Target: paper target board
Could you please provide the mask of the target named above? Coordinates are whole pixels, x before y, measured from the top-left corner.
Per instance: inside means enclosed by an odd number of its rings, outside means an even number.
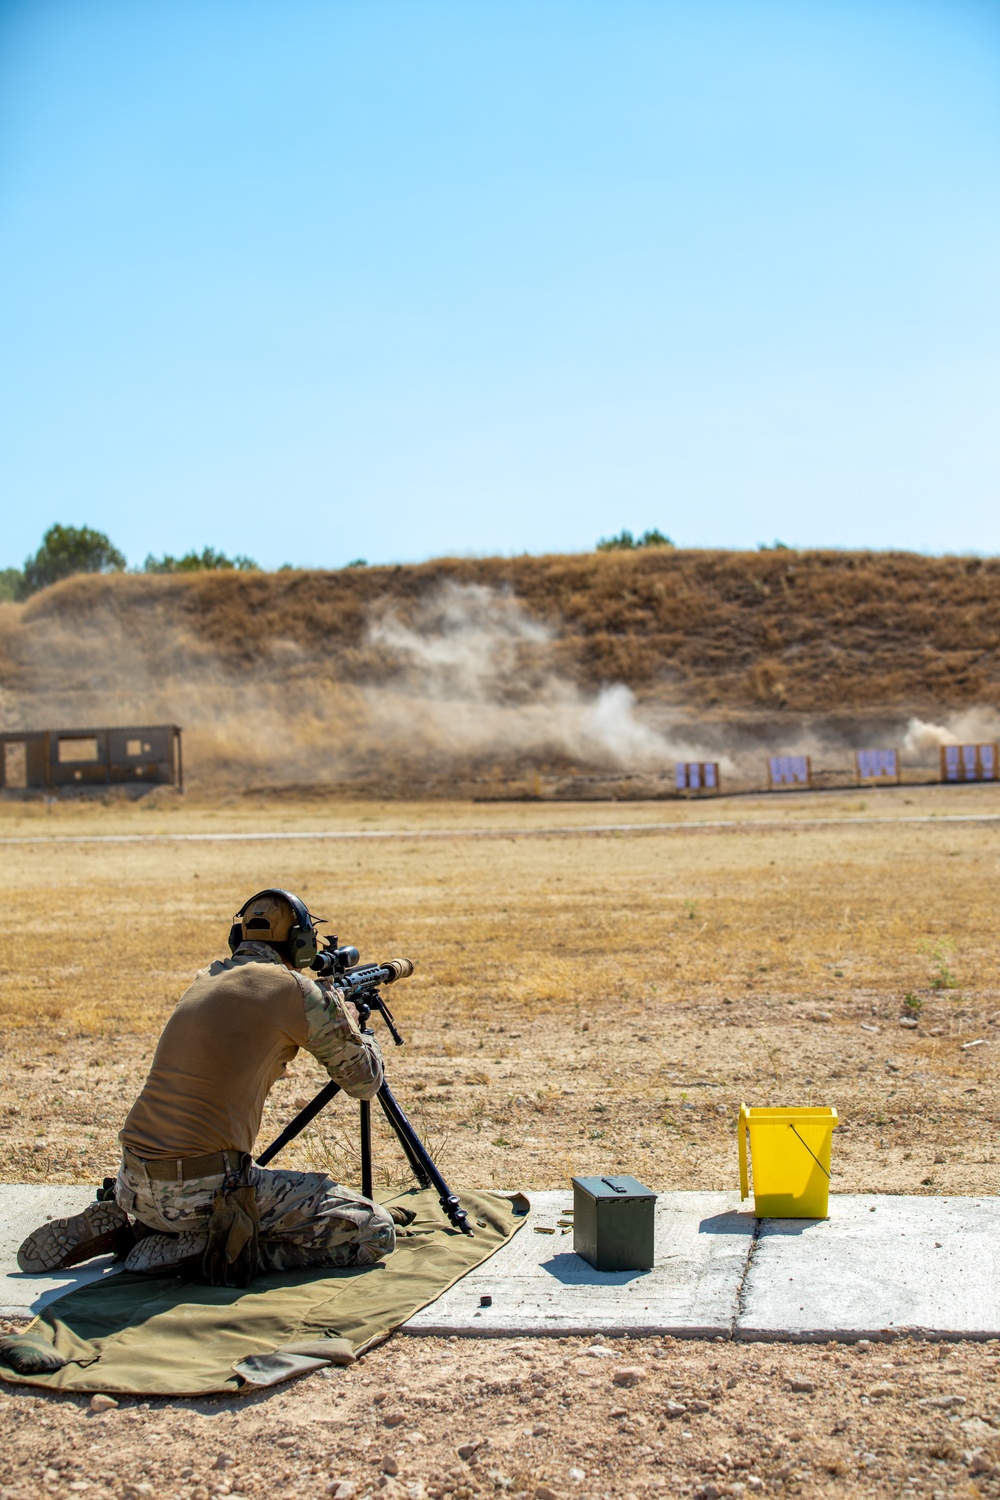
[[[994,744],[963,744],[959,745],[944,745],[940,747],[941,780],[947,782],[996,781],[1000,778],[998,772],[998,746]]]
[[[718,792],[720,788],[719,766],[717,762],[677,762],[675,768],[676,787],[678,791]]]
[[[808,755],[778,755],[768,757],[768,769],[769,785],[772,790],[777,790],[798,787],[810,787],[812,782],[811,759]]]
[[[872,749],[855,751],[856,778],[859,784],[873,784],[900,783],[899,755],[897,749]]]

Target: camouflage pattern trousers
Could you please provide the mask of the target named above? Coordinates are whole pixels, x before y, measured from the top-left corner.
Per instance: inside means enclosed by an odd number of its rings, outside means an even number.
[[[391,1253],[395,1245],[395,1227],[388,1210],[340,1185],[322,1173],[267,1169],[251,1165],[248,1179],[255,1190],[259,1214],[259,1271],[280,1270],[311,1266],[362,1266],[374,1263]],[[119,1207],[156,1233],[181,1237],[184,1255],[202,1254],[208,1241],[207,1228],[216,1191],[235,1185],[236,1178],[219,1175],[164,1181],[151,1178],[132,1155],[121,1164],[114,1194]]]

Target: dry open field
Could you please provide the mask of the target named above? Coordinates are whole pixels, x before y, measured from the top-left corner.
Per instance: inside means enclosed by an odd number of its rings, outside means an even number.
[[[0,804],[0,831],[1,845],[8,876],[0,959],[4,1068],[0,1112],[3,1177],[9,1181],[93,1180],[114,1167],[115,1134],[169,1008],[196,968],[222,950],[231,912],[264,884],[290,885],[366,956],[412,955],[418,974],[390,996],[408,1045],[389,1059],[392,1080],[454,1183],[529,1189],[564,1182],[571,1172],[629,1169],[658,1189],[736,1185],[735,1112],[740,1101],[836,1104],[835,1189],[925,1193],[1000,1192],[996,1134],[1000,993],[996,909],[1000,838],[1000,790],[968,787],[744,798],[696,804],[548,805],[153,799],[143,804]],[[92,1418],[79,1400],[2,1393],[0,1480],[12,1498],[89,1482],[88,1500],[148,1481],[153,1496],[203,1496],[223,1482],[237,1494],[318,1497],[337,1476],[370,1493],[385,1455],[400,1457],[386,1497],[489,1494],[497,1487],[531,1495],[543,1483],[561,1497],[721,1491],[759,1476],[770,1494],[1000,1493],[990,1474],[991,1439],[916,1404],[926,1393],[963,1393],[962,1420],[999,1415],[993,1346],[849,1351],[650,1342],[625,1346],[621,1361],[644,1366],[646,1385],[622,1392],[578,1341],[525,1341],[519,1349],[396,1339],[354,1369],[253,1402],[156,1402]],[[350,1112],[342,1105],[287,1157],[350,1172]],[[323,1080],[312,1062],[299,1060],[275,1092],[264,1130],[268,1137]],[[160,835],[324,830],[409,836],[334,840],[185,841]],[[387,1429],[373,1395],[403,1385],[415,1398],[404,1425]],[[686,1389],[711,1408],[684,1426],[658,1415],[667,1396]],[[471,1467],[455,1456],[456,1445],[486,1435],[491,1445]],[[792,1395],[786,1377],[807,1372],[815,1393]],[[141,842],[63,842],[68,838],[139,835]],[[384,1141],[379,1158],[389,1176],[400,1168]],[[210,1468],[223,1450],[239,1467]]]
[[[232,911],[251,891],[275,882],[297,890],[367,957],[413,956],[418,974],[391,995],[408,1046],[390,1058],[392,1077],[458,1181],[504,1187],[543,1187],[578,1171],[627,1166],[661,1187],[724,1187],[734,1184],[734,1115],[740,1100],[836,1103],[844,1120],[837,1137],[838,1184],[845,1190],[968,1192],[1000,1190],[1000,1162],[993,1155],[1000,986],[995,919],[1000,825],[895,819],[1000,809],[997,789],[944,788],[827,796],[791,795],[673,806],[587,807],[358,804],[353,806],[212,804],[4,805],[0,837],[319,830],[495,830],[499,836],[257,842],[22,843],[4,845],[10,918],[0,939],[0,989],[7,1063],[0,1102],[2,1170],[8,1180],[83,1180],[111,1169],[119,1120],[138,1086],[160,1025],[195,969],[222,950]],[[321,1081],[312,1059],[300,1059],[274,1093],[265,1129],[274,1129]],[[291,1154],[320,1161],[343,1134],[343,1108]],[[651,832],[570,836],[572,826],[645,823]],[[738,821],[732,829],[655,833],[720,818]],[[900,1028],[908,994],[918,1028]],[[558,826],[561,836],[522,836]]]

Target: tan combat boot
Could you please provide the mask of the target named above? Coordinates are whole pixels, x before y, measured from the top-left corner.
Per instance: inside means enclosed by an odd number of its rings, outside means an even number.
[[[112,1200],[91,1202],[78,1215],[53,1219],[41,1226],[26,1238],[17,1253],[17,1265],[22,1272],[37,1274],[58,1269],[66,1269],[97,1256],[114,1251],[123,1232],[128,1230],[129,1223],[126,1213]]]

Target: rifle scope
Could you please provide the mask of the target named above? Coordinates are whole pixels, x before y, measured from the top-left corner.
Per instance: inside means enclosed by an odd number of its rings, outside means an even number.
[[[342,989],[350,990],[381,984],[391,984],[402,978],[410,977],[415,969],[410,959],[394,959],[383,964],[359,965],[359,951],[353,946],[336,947],[333,941],[313,961],[311,968],[322,977],[339,981]]]

